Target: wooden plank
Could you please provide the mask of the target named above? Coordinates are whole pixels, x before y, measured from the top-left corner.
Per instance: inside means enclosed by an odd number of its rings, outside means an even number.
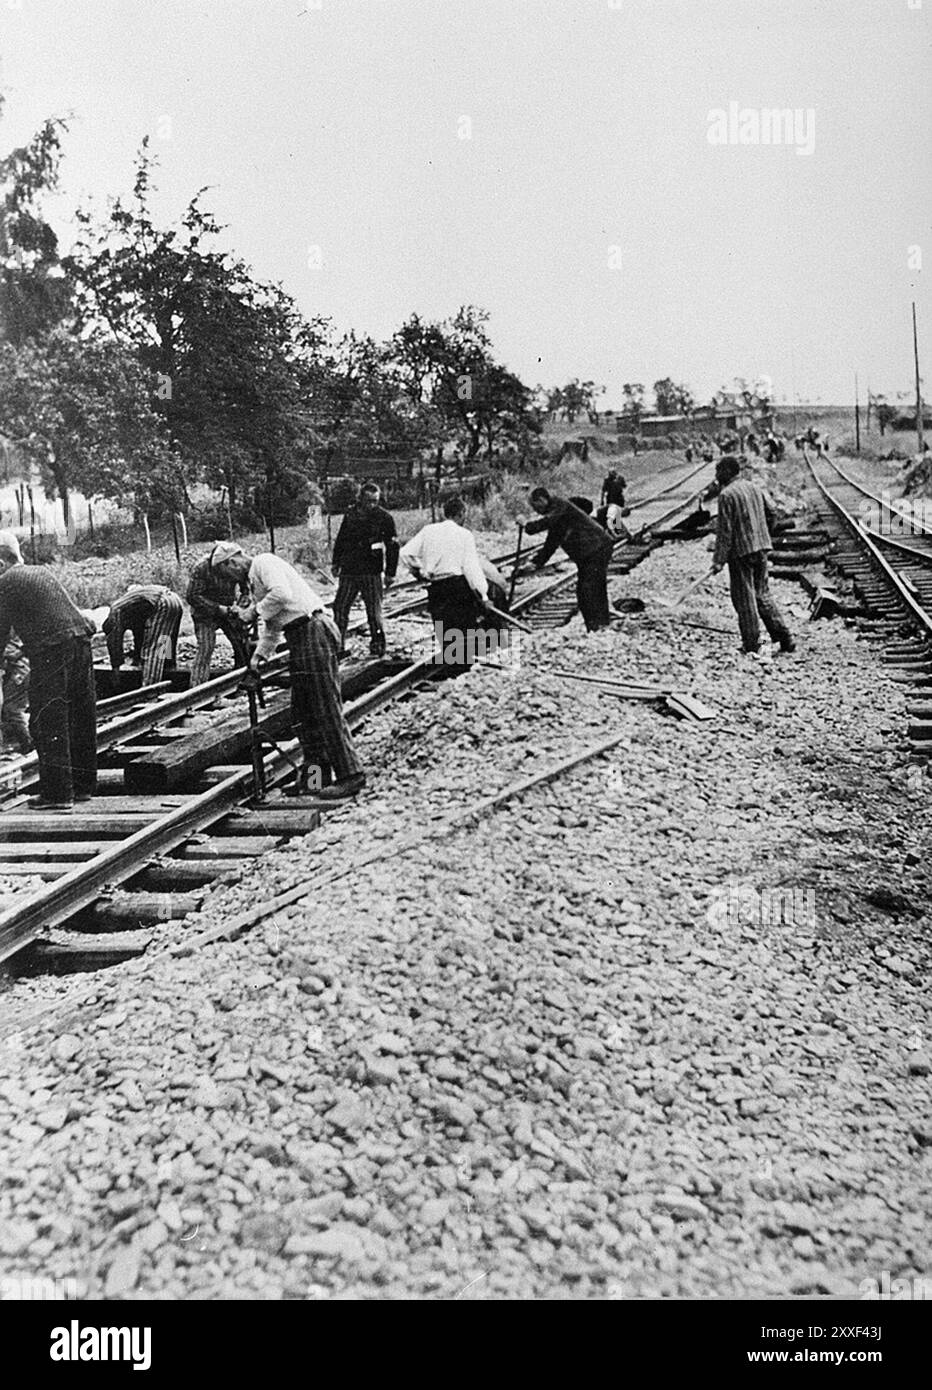
[[[183,858],[189,861],[200,861],[225,860],[236,857],[246,859],[252,858],[276,848],[280,842],[279,838],[270,836],[235,837],[234,838],[218,837],[202,843],[188,843],[183,850]]]
[[[133,927],[182,918],[200,907],[205,895],[205,890],[190,892],[116,892],[97,901],[89,912],[89,919],[95,926],[108,927],[119,923]]]
[[[169,858],[151,863],[133,883],[134,888],[149,892],[175,892],[189,888],[207,885],[241,873],[248,862],[248,856],[189,861],[177,858]]]
[[[73,861],[53,861],[48,860],[39,862],[19,861],[0,864],[0,878],[37,877],[41,878],[45,881],[53,881],[67,873],[75,866]]]
[[[152,933],[143,931],[128,931],[113,934],[77,932],[71,933],[67,938],[59,937],[53,940],[41,940],[36,943],[35,949],[38,959],[49,961],[89,958],[96,962],[116,962],[143,954],[152,940]]]
[[[37,843],[32,841],[0,843],[0,873],[6,872],[5,863],[27,859],[39,861],[48,860],[64,861],[85,859],[97,853],[110,842],[105,840],[77,840],[75,841],[52,841],[48,843]]]
[[[216,833],[220,836],[248,836],[257,834],[277,837],[308,834],[320,826],[320,810],[313,806],[309,806],[303,798],[295,798],[295,806],[267,808],[257,807],[251,810],[235,812],[218,824]]]
[[[229,713],[219,713],[208,728],[190,731],[175,744],[141,754],[126,765],[124,777],[126,788],[137,791],[163,791],[190,781],[218,763],[246,763],[250,758],[251,738],[246,701],[242,696],[240,707]],[[341,673],[341,684],[344,700],[356,699],[391,674],[399,676],[408,671],[409,664],[388,659],[378,659],[352,671]],[[280,741],[291,735],[290,691],[272,691],[266,684],[266,707],[259,710],[259,728],[270,738]]]
[[[244,710],[225,715],[215,721],[209,729],[189,733],[184,737],[160,749],[142,754],[126,764],[123,779],[127,788],[135,791],[162,792],[196,777],[217,762],[230,763],[238,757],[248,755],[251,743],[250,726]],[[291,724],[290,693],[270,696],[264,711],[260,711],[259,727],[268,737],[278,740],[289,733]]]
[[[83,814],[79,807],[70,812],[42,812],[14,811],[0,812],[0,840],[7,840],[15,836],[28,835],[35,838],[49,839],[58,838],[120,839],[148,826],[159,818],[157,813],[113,814]]]

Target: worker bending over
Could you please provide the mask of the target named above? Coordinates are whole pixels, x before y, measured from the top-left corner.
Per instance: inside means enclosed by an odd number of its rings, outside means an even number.
[[[524,531],[531,534],[547,531],[546,541],[532,564],[538,569],[548,562],[559,545],[577,566],[577,602],[587,630],[594,631],[607,627],[612,622],[607,593],[607,570],[614,546],[613,538],[593,519],[568,500],[552,496],[544,487],[537,487],[530,494],[530,504],[538,514],[538,519],[525,523]]]
[[[159,683],[167,672],[175,669],[177,643],[183,609],[182,601],[171,589],[161,585],[131,585],[125,594],[115,601],[102,625],[106,638],[112,670],[119,670],[124,661],[124,637],[127,630],[133,634],[134,657],[142,663],[142,686]]]
[[[401,548],[401,559],[414,576],[427,585],[429,612],[434,624],[435,638],[442,652],[463,655],[463,660],[444,660],[446,674],[455,675],[468,668],[475,648],[474,638],[479,611],[488,607],[488,583],[477,550],[474,536],[465,526],[466,506],[459,496],[449,499],[444,505],[444,521],[428,524]]]
[[[249,666],[257,671],[273,656],[282,637],[288,646],[292,721],[303,750],[305,767],[313,780],[310,788],[319,799],[339,800],[355,796],[366,781],[344,713],[339,675],[340,634],[337,626],[325,610],[323,600],[297,571],[280,557],[266,552],[251,559],[238,547],[230,554],[230,542],[219,560],[214,556],[214,566],[229,580],[248,585],[252,604],[240,613],[246,624],[258,619],[259,640]]]
[[[605,527],[614,537],[627,537],[629,533],[623,522],[623,518],[629,510],[626,506],[626,479],[615,469],[611,469],[603,482],[599,508],[605,508]]]
[[[43,566],[25,566],[14,533],[0,531],[0,651],[5,649],[12,629],[19,636],[30,665],[31,707],[29,726],[36,748],[39,776],[39,796],[29,803],[41,809],[70,811],[75,800],[89,800],[95,792],[97,775],[95,694],[91,642],[94,626],[78,609],[51,571]]]
[[[739,461],[732,456],[725,456],[716,464],[716,479],[719,485],[717,530],[712,569],[716,574],[728,563],[731,598],[737,614],[744,652],[759,661],[771,661],[771,647],[760,648],[760,624],[761,618],[771,639],[779,644],[781,652],[792,652],[796,647],[780,608],[768,588],[768,554],[772,547],[770,528],[773,518],[772,506],[765,492],[754,482],[741,478]]]
[[[225,634],[233,649],[234,668],[246,666],[249,658],[248,631],[241,618],[236,603],[238,588],[236,583],[225,578],[213,562],[216,557],[239,553],[240,548],[231,542],[221,542],[192,569],[186,596],[193,618],[197,649],[192,667],[191,686],[197,686],[209,680],[211,664],[218,629]]]

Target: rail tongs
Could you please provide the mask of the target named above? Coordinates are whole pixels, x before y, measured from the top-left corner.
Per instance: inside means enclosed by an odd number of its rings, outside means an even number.
[[[259,708],[265,709],[266,703],[261,673],[248,666],[243,673],[239,688],[245,692],[248,699],[254,796],[254,801],[261,802],[267,799],[268,791],[263,752],[267,749],[274,751],[294,769],[298,788],[302,794],[307,793],[308,767],[303,764],[299,766],[289,754],[260,727]]]

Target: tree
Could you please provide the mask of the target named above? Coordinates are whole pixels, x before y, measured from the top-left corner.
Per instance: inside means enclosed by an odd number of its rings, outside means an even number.
[[[0,161],[0,339],[19,346],[31,339],[43,339],[63,318],[68,310],[69,290],[59,262],[57,236],[41,215],[40,202],[43,194],[56,188],[61,150],[61,138],[67,127],[62,120],[48,119],[29,143],[12,151]]]
[[[584,381],[574,378],[564,387],[553,388],[547,395],[547,408],[557,416],[561,415],[570,423],[574,423],[578,416],[585,411],[591,423],[598,423],[598,412],[596,408],[596,397],[605,391],[605,386],[598,386],[592,381]]]
[[[83,340],[64,330],[56,330],[42,343],[0,344],[0,429],[15,441],[23,456],[38,466],[46,491],[61,498],[66,525],[70,522],[70,493],[77,488],[89,496],[130,497],[145,511],[155,502],[175,510],[183,487],[164,425],[151,405],[151,386],[132,351],[102,339]]]
[[[373,339],[350,332],[339,341],[329,361],[327,373],[318,385],[312,411],[316,441],[324,450],[327,474],[334,454],[408,459],[412,470],[414,459],[437,433],[433,410],[418,390],[408,391],[402,371],[393,357],[392,343],[379,345]]]
[[[273,495],[289,470],[310,468],[312,442],[306,419],[308,406],[326,373],[327,323],[322,319],[306,322],[282,287],[255,282],[247,265],[216,246],[222,229],[201,203],[204,189],[194,196],[176,226],[158,227],[150,209],[153,164],[144,140],[138,162],[131,202],[113,201],[102,225],[94,226],[89,212],[79,213],[82,235],[65,265],[75,284],[78,319],[83,327],[108,331],[115,341],[134,351],[157,383],[153,405],[162,414],[190,482],[199,477],[227,489],[232,507],[249,487]]]
[[[463,306],[452,319],[430,324],[414,314],[393,336],[388,349],[403,388],[412,402],[432,412],[440,443],[453,443],[469,465],[484,449],[488,460],[507,449],[520,454],[541,431],[532,393],[516,376],[494,360],[486,327],[488,314],[472,306]]]
[[[622,388],[624,404],[623,414],[625,418],[629,420],[634,430],[638,430],[643,412],[645,393],[645,386],[641,383],[625,383]]]
[[[682,386],[678,386],[672,377],[664,377],[654,383],[654,403],[658,416],[676,416],[679,412],[679,399],[681,399]]]

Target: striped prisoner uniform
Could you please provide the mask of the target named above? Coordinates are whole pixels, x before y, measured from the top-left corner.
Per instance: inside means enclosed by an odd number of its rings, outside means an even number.
[[[135,651],[142,661],[142,686],[161,682],[167,669],[175,667],[177,642],[183,609],[181,598],[163,585],[136,586],[114,602],[103,625],[112,668],[117,671],[122,665],[124,654],[124,636],[127,630],[132,631]]]
[[[28,710],[30,667],[20,637],[11,636],[0,658],[0,667],[2,674],[0,729],[4,746],[9,745],[18,753],[27,753],[32,747],[28,724]]]
[[[192,666],[191,685],[196,686],[209,680],[211,663],[218,629],[224,632],[233,649],[235,667],[246,666],[249,656],[247,628],[234,613],[221,613],[221,608],[231,608],[235,603],[238,587],[236,581],[227,578],[211,565],[212,552],[192,570],[186,596],[193,617],[197,651]]]
[[[340,633],[335,623],[325,612],[322,599],[293,568],[277,556],[265,553],[253,559],[247,578],[259,622],[259,639],[254,656],[267,659],[273,656],[282,634],[288,646],[291,684],[291,711],[295,731],[301,742],[306,766],[313,772],[319,771],[319,786],[326,786],[333,780],[342,781],[361,772],[361,766],[343,710],[339,670]]]
[[[787,649],[793,641],[782,612],[770,591],[768,579],[768,553],[773,548],[769,527],[773,517],[772,507],[764,491],[752,481],[738,477],[725,486],[719,492],[716,543],[713,559],[713,566],[728,565],[731,597],[738,619],[743,648],[747,652],[759,650],[761,619],[772,640]]]

